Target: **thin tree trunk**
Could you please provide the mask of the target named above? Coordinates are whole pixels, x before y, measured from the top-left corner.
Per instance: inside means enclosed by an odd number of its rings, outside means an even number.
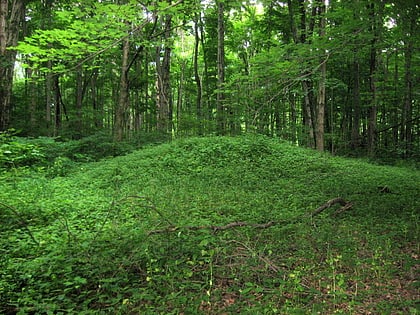
[[[224,2],[221,0],[217,2],[218,16],[218,33],[217,56],[217,71],[218,75],[217,88],[217,125],[219,134],[225,134],[226,129],[225,98],[225,94],[223,90],[225,81],[225,37],[224,6]]]
[[[404,146],[404,154],[407,158],[412,152],[412,111],[413,89],[412,63],[413,45],[413,40],[408,37],[404,44],[405,44],[404,54],[405,56],[405,62],[404,66],[405,70],[404,83],[405,87],[404,100],[402,120],[402,130],[401,135],[402,139],[402,143]],[[414,36],[413,32],[415,20],[411,19],[410,24],[410,34]]]
[[[37,87],[36,83],[32,79],[34,70],[31,68],[27,68],[26,71],[26,77],[27,79],[25,84],[27,84],[28,94],[32,96],[31,97],[29,101],[29,134],[35,137],[37,118],[36,114],[37,106]]]
[[[82,137],[83,133],[82,109],[83,97],[83,76],[82,67],[83,66],[79,65],[76,70],[76,88],[75,103],[76,115],[74,127],[74,137],[75,139],[79,139]]]
[[[194,27],[195,42],[194,47],[193,63],[194,71],[194,76],[197,90],[196,101],[196,112],[198,123],[198,134],[201,135],[203,134],[203,129],[202,122],[203,124],[202,109],[202,85],[198,67],[199,45],[200,44],[199,27],[198,22],[199,24],[198,12],[195,16]]]
[[[94,116],[93,118],[94,124],[95,129],[98,130],[103,128],[103,105],[102,101],[99,97],[97,82],[98,77],[99,73],[98,69],[94,69],[92,75],[90,79],[90,84],[92,103],[93,110]]]
[[[375,9],[375,4],[373,3],[369,5],[371,21],[371,25],[373,36],[371,41],[370,58],[370,63],[369,80],[371,96],[371,104],[368,110],[367,142],[367,148],[369,156],[374,156],[376,148],[376,139],[377,117],[377,88],[376,84],[377,58],[377,50],[376,46],[378,39],[377,19],[379,18]]]
[[[62,118],[61,111],[61,100],[60,93],[59,80],[59,76],[55,75],[53,79],[54,83],[54,99],[55,117],[54,132],[54,136],[56,136],[59,134],[59,130],[61,129]]]
[[[324,151],[324,134],[325,112],[326,88],[325,89],[326,75],[326,71],[327,57],[324,50],[323,60],[321,60],[320,71],[320,76],[318,89],[318,93],[316,129],[316,149],[320,151]],[[322,1],[319,8],[320,21],[319,30],[319,37],[324,38],[326,34],[326,21],[325,17],[326,9],[326,5],[324,1]]]
[[[52,75],[48,73],[46,74],[45,83],[45,122],[48,135],[52,135],[51,132],[52,118],[51,109],[53,104],[52,100],[53,84]],[[48,60],[47,65],[48,69],[51,70],[52,66],[52,62]]]
[[[181,125],[182,116],[182,112],[184,92],[185,69],[186,68],[185,61],[181,61],[180,68],[180,77],[178,85],[178,91],[176,109],[176,121],[177,125],[174,130],[179,130],[179,126]]]
[[[356,60],[356,55],[353,64],[353,96],[352,100],[353,110],[352,120],[353,120],[352,126],[351,137],[351,149],[357,149],[360,145],[360,65],[358,60]]]

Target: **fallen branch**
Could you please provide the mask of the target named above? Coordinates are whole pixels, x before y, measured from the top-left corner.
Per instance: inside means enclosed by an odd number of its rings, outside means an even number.
[[[211,230],[215,233],[221,231],[239,227],[248,227],[264,229],[281,223],[284,224],[288,224],[296,222],[299,217],[297,218],[275,222],[276,221],[271,221],[264,223],[259,224],[240,221],[228,223],[228,224],[219,226],[213,225],[191,226],[184,226],[182,227],[172,226],[162,229],[155,230],[149,231],[148,235],[175,232],[181,230],[188,230],[192,231],[199,230]],[[329,200],[310,214],[313,217],[318,215],[325,210],[339,203],[342,207],[332,214],[335,215],[345,211],[352,207],[352,203],[347,202],[343,198],[340,197]]]
[[[313,217],[320,214],[322,212],[326,209],[327,209],[333,206],[333,205],[340,204],[342,207],[333,214],[335,215],[351,208],[352,206],[352,204],[344,200],[343,198],[339,197],[337,198],[331,199],[311,213],[312,218]]]

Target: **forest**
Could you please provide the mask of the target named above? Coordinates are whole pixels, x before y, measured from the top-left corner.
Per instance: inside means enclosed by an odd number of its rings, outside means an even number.
[[[418,100],[419,44],[419,3],[414,0],[380,1],[371,0],[341,1],[337,0],[231,1],[140,1],[2,0],[0,14],[0,92],[0,130],[15,129],[23,136],[43,136],[79,139],[100,132],[110,134],[115,141],[129,140],[147,134],[158,134],[176,137],[195,135],[235,135],[248,132],[255,132],[284,139],[298,145],[329,151],[334,154],[380,156],[399,158],[419,158],[420,110]]]
[[[420,195],[419,2],[413,0],[0,0],[0,315],[51,314],[350,314],[419,314]]]

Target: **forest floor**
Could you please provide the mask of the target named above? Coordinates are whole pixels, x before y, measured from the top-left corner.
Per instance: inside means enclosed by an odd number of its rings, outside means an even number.
[[[185,138],[161,145],[148,146],[123,156],[108,158],[95,162],[75,162],[58,156],[49,166],[6,169],[0,172],[0,314],[419,314],[419,261],[420,171],[409,168],[373,165],[361,160],[334,157],[261,136]]]

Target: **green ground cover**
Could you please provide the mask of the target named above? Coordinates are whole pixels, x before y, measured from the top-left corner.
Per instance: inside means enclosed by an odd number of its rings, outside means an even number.
[[[0,314],[353,314],[418,314],[419,292],[419,260],[420,171],[402,167],[380,166],[361,161],[335,157],[296,147],[262,136],[193,138],[146,147],[123,156],[111,157],[95,162],[73,160],[58,156],[51,163],[38,167],[5,167],[0,175]],[[309,214],[337,196],[346,201],[349,208],[338,214],[341,205],[336,204],[315,216]]]

